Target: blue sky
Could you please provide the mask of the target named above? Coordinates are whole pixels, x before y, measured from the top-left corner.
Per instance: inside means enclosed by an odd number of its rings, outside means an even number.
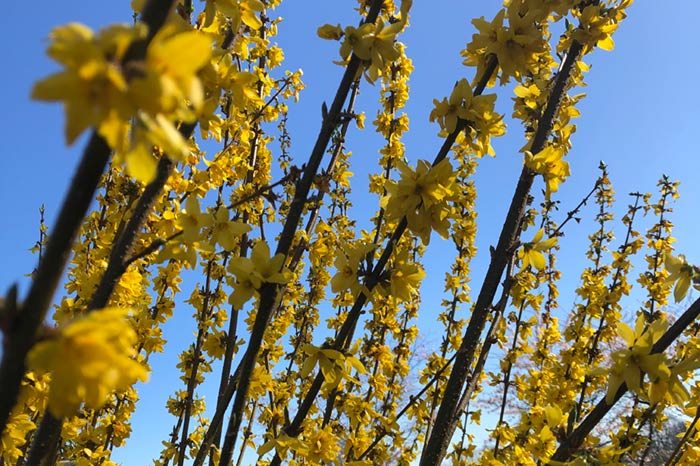
[[[629,9],[629,17],[614,36],[616,47],[613,52],[596,51],[586,60],[593,66],[586,78],[588,95],[579,106],[582,113],[568,159],[573,175],[560,189],[562,216],[588,192],[596,179],[599,160],[606,161],[619,201],[615,211],[621,215],[626,208],[628,191],[653,191],[661,173],[681,182],[681,198],[675,203],[674,221],[678,252],[685,252],[691,262],[700,260],[698,209],[700,202],[700,162],[696,141],[700,97],[693,83],[700,72],[696,54],[696,18],[700,16],[700,4],[692,0],[670,0],[666,2],[638,1]],[[84,138],[68,149],[63,144],[63,119],[60,106],[29,101],[31,83],[57,69],[45,56],[46,37],[53,26],[76,20],[95,28],[114,22],[130,22],[129,1],[40,0],[31,3],[31,15],[23,3],[9,2],[2,17],[5,70],[0,94],[4,105],[5,137],[1,138],[0,196],[6,209],[0,235],[5,251],[0,276],[0,294],[18,280],[23,296],[29,283],[24,276],[35,266],[35,258],[28,250],[38,237],[39,206],[44,202],[50,228],[84,145]],[[455,81],[473,74],[461,65],[459,53],[473,33],[470,18],[493,15],[501,3],[448,0],[415,0],[408,32],[401,38],[416,67],[410,83],[412,94],[407,108],[411,130],[405,138],[408,160],[432,159],[439,145],[437,125],[427,122],[433,99],[449,95]],[[343,69],[331,62],[338,59],[338,43],[316,39],[316,28],[325,23],[355,24],[354,1],[287,0],[277,13],[284,18],[276,40],[285,50],[287,70],[303,69],[306,86],[299,103],[290,109],[290,127],[294,152],[300,165],[309,153],[320,124],[320,103],[331,100]],[[189,308],[167,327],[170,354],[154,359],[156,373],[142,391],[142,405],[134,424],[134,437],[127,449],[138,456],[114,455],[125,464],[147,464],[146,458],[156,456],[174,420],[163,409],[167,396],[181,385],[169,365],[195,329],[188,322]],[[500,229],[521,165],[522,132],[517,124],[509,124],[509,133],[495,142],[497,158],[482,160],[476,176],[480,227],[477,242],[482,253],[476,261],[472,282],[477,287],[483,275],[488,248]],[[358,108],[367,110],[367,130],[351,130],[348,146],[354,152],[355,192],[366,189],[366,167],[374,164],[381,141],[371,130],[378,89],[363,83]],[[564,271],[561,305],[573,304],[573,291],[585,260],[581,243],[592,229],[574,226],[563,241],[560,259]],[[441,279],[428,279],[424,285],[426,312],[418,321],[424,336],[434,330],[434,313],[443,287]],[[434,235],[426,259],[426,269],[440,271],[446,254],[452,254],[451,244]],[[508,90],[500,88],[497,109],[508,116],[512,110]],[[372,215],[358,201],[352,213],[362,220]],[[427,345],[438,342],[436,337],[423,336]],[[428,277],[442,277],[442,272],[430,273]]]

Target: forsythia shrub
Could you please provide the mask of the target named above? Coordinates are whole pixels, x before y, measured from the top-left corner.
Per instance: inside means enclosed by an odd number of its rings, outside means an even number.
[[[282,20],[274,14],[281,0],[148,0],[131,2],[139,21],[93,31],[77,22],[53,29],[47,53],[62,69],[35,83],[31,97],[64,105],[66,144],[91,131],[78,172],[53,230],[36,244],[41,259],[24,300],[11,288],[0,308],[4,347],[0,378],[0,465],[109,464],[112,452],[128,443],[131,415],[139,406],[136,382],[148,380],[151,355],[164,351],[163,325],[177,312],[191,312],[197,332],[176,363],[182,383],[166,403],[174,425],[155,464],[299,464],[542,465],[624,464],[641,456],[672,410],[688,415],[687,429],[667,464],[699,464],[700,450],[697,371],[700,367],[699,301],[672,317],[666,310],[671,298],[678,303],[700,282],[700,270],[674,250],[670,215],[678,184],[662,177],[657,195],[636,193],[619,226],[610,211],[616,197],[605,167],[583,202],[558,220],[557,190],[572,174],[567,160],[589,54],[614,48],[613,36],[633,0],[506,0],[494,18],[473,19],[474,33],[461,53],[470,75],[436,97],[430,116],[444,142],[432,159],[408,163],[403,138],[410,126],[405,110],[413,65],[400,36],[410,25],[412,0],[358,0],[359,25],[317,25],[319,38],[338,42],[339,65],[345,70],[330,107],[324,103],[320,134],[308,159],[291,155],[286,115],[304,88],[301,71],[282,71],[284,53],[273,41]],[[491,140],[507,133],[502,116],[495,111],[496,99],[513,99],[513,116],[525,126],[527,140],[518,163],[522,171],[482,285],[472,299],[469,267],[476,254],[475,178],[480,157],[496,155]],[[378,94],[379,110],[371,124],[383,140],[368,191],[377,198],[362,230],[350,215],[353,157],[344,140],[352,122],[364,130],[366,115],[354,107],[359,89]],[[568,314],[559,305],[558,242],[589,201],[598,208],[574,305]],[[420,287],[428,272],[422,260],[434,232],[454,245],[442,302],[421,302]],[[416,362],[419,312],[437,313],[435,328],[442,331],[440,345]],[[488,397],[496,399],[497,421],[483,446],[473,436]],[[622,300],[633,291],[644,299],[631,326],[622,320]],[[185,268],[201,277],[190,295],[182,295]],[[66,292],[50,310],[56,287],[67,264]],[[205,380],[215,385],[217,397],[205,400],[200,392]],[[635,279],[631,266],[637,256],[647,268]],[[545,188],[538,208],[532,184],[541,182]]]

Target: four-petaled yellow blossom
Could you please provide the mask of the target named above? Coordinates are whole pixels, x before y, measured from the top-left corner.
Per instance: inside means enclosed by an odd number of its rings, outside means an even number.
[[[310,344],[306,344],[301,348],[308,356],[303,365],[299,374],[302,379],[307,377],[318,363],[324,378],[324,384],[333,387],[337,386],[344,378],[359,385],[359,381],[351,375],[353,369],[364,375],[367,371],[361,362],[356,357],[345,354],[337,350],[328,348],[320,348]]]
[[[675,283],[674,294],[675,302],[679,302],[686,296],[691,284],[694,280],[696,273],[695,267],[687,262],[685,255],[681,254],[677,256],[667,253],[665,256],[665,266],[669,274],[666,280],[667,283]],[[696,284],[693,286],[700,290],[700,285]]]
[[[212,40],[207,35],[195,30],[180,30],[172,25],[160,30],[147,49],[145,61],[130,84],[130,92],[139,108],[154,116],[160,113],[167,115],[170,120],[193,121],[195,117],[194,111],[203,105],[204,93],[201,82],[196,73],[209,62],[212,52]]]
[[[666,363],[666,359],[663,353],[651,354],[652,346],[664,333],[668,325],[667,321],[663,318],[658,319],[647,326],[644,316],[640,314],[633,330],[623,322],[618,322],[618,331],[627,344],[627,348],[613,352],[611,356],[613,364],[609,371],[610,377],[605,401],[609,405],[613,403],[616,394],[620,386],[625,383],[628,389],[637,394],[641,394],[642,372],[648,374],[650,381],[654,382],[658,379],[666,381],[672,374]]]
[[[265,241],[261,240],[254,246],[250,258],[238,257],[231,260],[228,265],[228,271],[235,275],[236,281],[233,285],[234,290],[229,299],[230,303],[239,309],[261,288],[264,283],[272,283],[283,284],[288,282],[291,278],[291,273],[283,266],[285,259],[284,254],[277,254],[271,258],[269,247]]]
[[[557,238],[554,237],[543,240],[544,230],[540,229],[530,242],[524,244],[518,251],[518,256],[521,261],[521,270],[531,266],[540,271],[544,270],[546,266],[546,261],[543,252],[552,248],[557,244]]]
[[[236,240],[242,235],[250,231],[251,227],[243,222],[233,221],[229,220],[229,211],[224,207],[220,207],[214,215],[214,220],[212,228],[212,240],[223,247],[227,251],[231,251],[235,248]]]
[[[538,59],[547,49],[547,41],[544,39],[537,11],[529,8],[526,12],[521,12],[514,8],[501,9],[492,21],[486,21],[483,17],[471,20],[479,32],[473,35],[472,41],[463,53],[466,58],[465,64],[479,66],[479,72],[483,70],[486,57],[493,54],[497,59],[498,65],[501,69],[501,84],[507,83],[510,77],[518,78],[529,73],[534,69],[538,69]]]
[[[85,130],[92,126],[112,145],[120,144],[122,139],[126,134],[126,124],[134,109],[128,95],[129,89],[127,81],[121,70],[120,63],[132,41],[145,37],[146,31],[142,26],[115,25],[101,31],[96,35],[87,27],[81,24],[72,23],[54,29],[50,35],[51,43],[46,51],[49,56],[63,65],[65,69],[37,82],[32,89],[32,98],[50,101],[63,101],[66,114],[65,136],[69,146]]]
[[[73,415],[84,401],[86,408],[99,409],[113,392],[127,389],[138,380],[147,381],[147,372],[143,365],[135,360],[137,336],[128,318],[128,310],[118,308],[106,308],[91,312],[87,315],[72,322],[62,329],[57,337],[37,343],[28,356],[28,364],[31,368],[42,371],[50,371],[52,377],[49,394],[48,407],[55,416],[62,417]]]
[[[525,163],[526,167],[534,172],[543,176],[546,184],[546,188],[545,197],[549,200],[552,193],[558,191],[559,184],[565,181],[570,174],[569,163],[563,160],[564,154],[562,150],[550,145],[546,147],[535,155],[528,151],[525,152]]]
[[[375,245],[362,243],[358,243],[352,246],[342,243],[340,252],[336,256],[334,264],[337,270],[331,281],[331,290],[336,293],[349,289],[353,295],[358,294],[361,289],[361,285],[359,281],[358,274],[361,262],[366,258],[367,254],[371,252]]]
[[[396,60],[401,56],[401,52],[396,42],[396,37],[407,24],[405,18],[397,22],[387,25],[379,18],[376,24],[366,22],[357,28],[350,26],[346,27],[343,34],[344,38],[340,50],[341,57],[346,61],[352,52],[360,59],[367,63],[367,80],[373,82],[382,74],[386,64]],[[337,34],[331,27],[325,26],[318,32],[328,36],[333,36]]]
[[[195,195],[189,195],[185,205],[186,208],[181,211],[177,218],[177,226],[182,229],[182,241],[188,244],[193,244],[201,239],[200,232],[202,228],[211,226],[212,222],[211,216],[206,213],[201,212],[199,201]]]

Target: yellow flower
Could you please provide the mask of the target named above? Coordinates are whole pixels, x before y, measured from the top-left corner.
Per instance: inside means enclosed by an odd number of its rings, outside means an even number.
[[[483,66],[484,58],[492,54],[497,57],[498,64],[502,71],[501,76],[501,84],[507,83],[511,76],[518,78],[528,74],[530,70],[538,68],[538,59],[546,50],[547,43],[543,36],[536,12],[532,10],[522,13],[515,8],[501,9],[492,22],[486,21],[483,17],[472,20],[473,25],[478,29],[478,33],[474,34],[464,53],[466,57],[465,64]]]
[[[448,159],[445,159],[433,168],[426,160],[419,160],[415,171],[410,168],[403,160],[395,162],[402,178],[397,182],[391,181],[386,184],[388,197],[385,202],[387,212],[391,218],[400,218],[407,212],[420,206],[429,207],[443,200],[453,194],[453,184],[455,176]]]
[[[468,140],[477,139],[472,143],[478,155],[482,156],[487,153],[493,155],[493,150],[490,145],[490,137],[505,134],[505,126],[502,120],[502,116],[494,112],[496,94],[474,96],[470,83],[466,79],[462,79],[456,83],[449,99],[444,97],[442,101],[433,100],[435,106],[430,115],[430,121],[437,121],[444,132],[453,133],[457,128],[457,124],[461,120],[469,123],[469,131]]]
[[[409,302],[415,293],[417,293],[421,282],[426,274],[423,268],[414,262],[409,260],[408,249],[404,249],[398,253],[393,261],[388,287],[383,286],[380,291],[383,294],[387,294],[393,298],[401,302]]]
[[[221,332],[208,333],[206,337],[203,345],[203,349],[213,358],[220,359],[224,356],[226,348],[226,342],[227,336],[225,332],[219,331]]]
[[[640,314],[636,322],[634,331],[624,322],[618,322],[618,331],[627,344],[627,348],[613,352],[611,356],[613,360],[613,365],[609,371],[610,376],[606,399],[606,404],[611,405],[620,386],[625,383],[630,391],[641,394],[642,371],[648,374],[651,382],[668,381],[671,375],[671,371],[666,364],[665,356],[661,353],[650,354],[653,345],[664,333],[668,324],[665,319],[658,319],[647,326],[644,316]],[[649,390],[653,398],[657,398],[653,385]]]
[[[333,426],[327,425],[320,429],[313,430],[310,436],[305,443],[308,449],[306,452],[305,458],[312,464],[328,464],[337,461],[341,448],[339,444],[339,438],[333,432]]]
[[[340,351],[328,348],[320,348],[310,344],[306,344],[302,347],[302,351],[308,355],[301,369],[299,374],[301,378],[306,378],[318,363],[324,378],[324,384],[333,387],[337,386],[344,378],[359,384],[359,381],[350,375],[353,369],[362,374],[366,373],[367,371],[361,362],[356,357],[344,354]]]
[[[124,159],[128,174],[144,184],[150,183],[155,178],[157,170],[157,159],[154,154],[154,146],[155,152],[166,155],[174,161],[184,161],[190,153],[189,144],[173,124],[162,114],[158,114],[153,118],[144,112],[138,112],[137,124],[133,131],[133,148],[125,154]]]
[[[573,31],[572,37],[585,46],[591,48],[594,44],[606,51],[611,51],[614,47],[614,42],[611,36],[618,26],[615,21],[615,17],[609,13],[604,14],[601,5],[588,5],[582,11],[578,9],[573,9],[572,13],[579,18],[579,27]]]
[[[360,291],[361,287],[358,277],[358,272],[360,268],[360,264],[375,246],[361,243],[351,246],[343,243],[340,250],[335,259],[335,266],[337,271],[331,280],[331,290],[336,293],[349,289],[354,296]]]
[[[229,220],[229,213],[227,209],[223,207],[220,207],[214,216],[214,220],[212,230],[212,240],[222,246],[227,251],[232,251],[235,246],[235,240],[245,233],[249,232],[251,228],[250,226],[242,222],[232,221]]]
[[[430,122],[437,120],[443,130],[452,133],[456,128],[458,119],[466,120],[473,119],[473,115],[470,109],[474,96],[469,82],[465,79],[461,79],[456,84],[449,98],[445,98],[441,101],[434,99],[435,108],[430,112]]]
[[[683,254],[678,255],[677,257],[667,253],[665,256],[665,266],[670,275],[666,279],[667,283],[675,283],[674,294],[674,298],[676,302],[680,302],[686,295],[695,276],[695,269],[693,265],[689,264]],[[694,285],[697,290],[699,285]]]
[[[340,52],[342,59],[347,60],[352,51],[358,58],[368,63],[368,69],[367,80],[372,82],[382,75],[382,70],[386,68],[386,64],[396,60],[401,56],[401,52],[396,42],[396,37],[406,25],[406,19],[402,18],[399,22],[387,25],[380,19],[375,23],[364,23],[358,28],[351,26],[346,27],[344,31],[344,40],[341,45]],[[334,31],[324,28],[322,32],[327,35],[335,35]]]
[[[563,183],[570,174],[569,163],[563,160],[564,153],[560,150],[551,145],[546,147],[541,151],[534,155],[529,151],[525,153],[525,166],[534,172],[542,175],[546,183],[546,190],[545,197],[550,200],[551,193],[558,191],[559,183]]]
[[[82,402],[87,408],[98,409],[105,403],[109,395],[116,391],[125,390],[138,380],[147,381],[147,370],[135,360],[137,336],[129,321],[126,309],[106,308],[91,313],[74,321],[63,328],[57,338],[39,342],[28,354],[28,365],[33,369],[51,372],[52,377],[47,408],[57,417],[65,417],[76,413]]]
[[[339,24],[337,25],[326,24],[318,28],[317,33],[318,36],[323,39],[334,40],[339,40],[343,35],[343,31]]]
[[[47,51],[49,56],[63,65],[65,69],[35,83],[32,92],[32,98],[51,101],[63,101],[66,114],[66,122],[65,133],[67,144],[71,145],[83,131],[92,126],[97,127],[98,131],[113,148],[122,143],[121,139],[125,135],[128,121],[134,110],[128,98],[128,86],[126,78],[122,73],[120,63],[131,42],[144,37],[147,31],[141,26],[114,25],[101,31],[96,35],[87,27],[78,23],[73,23],[53,29],[50,38],[52,42]]]
[[[200,230],[204,227],[209,227],[212,223],[212,219],[210,215],[201,212],[199,201],[195,195],[189,195],[185,205],[186,208],[181,211],[177,218],[177,226],[182,229],[182,242],[189,244],[193,244],[201,239]]]
[[[137,77],[131,81],[129,92],[132,99],[140,108],[151,115],[164,114],[169,120],[192,121],[196,118],[196,111],[203,105],[204,93],[201,82],[197,74],[209,61],[212,54],[212,41],[207,35],[197,31],[173,32],[174,27],[166,27],[159,32],[149,46],[146,55],[146,59],[142,69],[139,68]]]
[[[545,251],[553,247],[557,244],[557,238],[555,237],[542,240],[544,234],[544,230],[540,229],[533,238],[531,242],[526,243],[518,250],[518,256],[521,261],[521,270],[530,265],[540,271],[544,270],[546,266],[546,261],[542,251]]]
[[[399,219],[406,215],[409,229],[416,234],[420,236],[424,244],[428,244],[432,230],[436,230],[443,237],[447,236],[449,225],[448,214],[450,209],[448,202],[455,193],[455,182],[456,176],[448,159],[444,159],[435,166],[431,166],[429,162],[423,160],[419,161],[415,171],[410,168],[405,162],[399,160],[396,164],[401,176],[400,181],[388,181],[385,186],[387,194],[381,201],[381,205],[385,210],[387,219]]]
[[[234,258],[229,262],[228,271],[235,275],[236,281],[233,285],[234,290],[228,301],[239,309],[261,288],[264,283],[272,283],[283,284],[288,282],[291,278],[291,273],[283,266],[285,259],[284,254],[278,254],[271,258],[269,247],[265,241],[260,240],[253,249],[250,258],[242,257]]]

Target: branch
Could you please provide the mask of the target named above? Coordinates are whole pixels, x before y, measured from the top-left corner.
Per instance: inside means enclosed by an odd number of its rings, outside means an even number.
[[[178,237],[183,234],[184,230],[182,230],[175,233],[164,239],[158,238],[155,240],[148,246],[141,251],[132,255],[125,260],[125,266],[127,267],[136,261],[142,259],[147,256],[154,252],[155,252],[170,241]]]
[[[435,427],[427,441],[426,447],[420,461],[420,466],[434,466],[440,464],[445,455],[458,421],[459,403],[464,385],[471,368],[475,352],[503,272],[514,253],[519,239],[519,228],[526,208],[527,200],[535,175],[524,165],[496,248],[493,255],[468,325],[462,340],[435,422]],[[557,76],[545,110],[539,120],[531,148],[533,153],[538,153],[543,149],[553,126],[555,116],[565,92],[573,68],[582,50],[582,45],[574,40]]]
[[[34,342],[36,333],[46,316],[54,294],[70,254],[71,248],[99,184],[100,178],[108,162],[110,155],[110,148],[101,136],[93,132],[64,201],[26,299],[15,313],[7,317],[6,329],[4,327],[3,355],[0,369],[0,431],[4,431],[10,412],[16,403],[22,378],[26,370],[25,359]]]

